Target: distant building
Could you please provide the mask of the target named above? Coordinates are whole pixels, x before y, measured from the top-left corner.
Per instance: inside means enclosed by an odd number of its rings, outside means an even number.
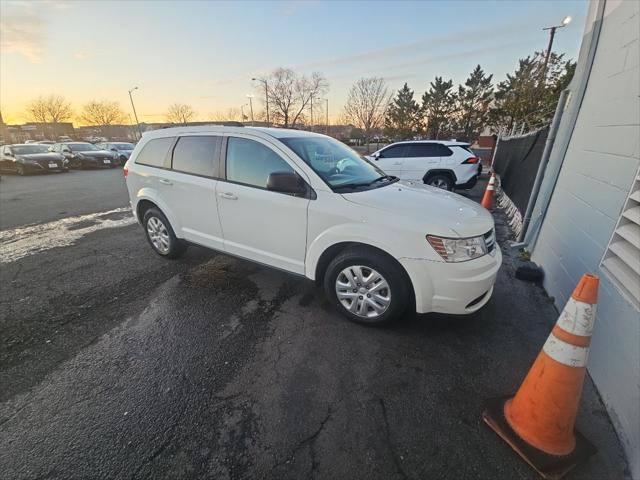
[[[44,123],[40,122],[30,122],[20,125],[7,125],[3,126],[2,131],[3,142],[8,144],[11,143],[23,143],[28,140],[55,140],[61,136],[68,136],[73,138],[75,132],[72,122],[66,122],[54,123],[48,122]]]

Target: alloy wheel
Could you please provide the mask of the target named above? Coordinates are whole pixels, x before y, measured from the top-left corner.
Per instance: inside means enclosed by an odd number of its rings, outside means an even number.
[[[355,315],[365,318],[376,318],[383,314],[388,308],[391,302],[391,290],[387,281],[381,274],[371,267],[356,265],[343,269],[336,278],[335,287],[335,292],[338,300],[346,310]]]
[[[167,254],[170,249],[170,237],[167,228],[159,218],[151,216],[147,222],[147,232],[150,240],[156,250],[162,254]]]
[[[442,178],[437,177],[429,182],[429,185],[433,186],[437,188],[448,190],[449,185],[447,181]]]

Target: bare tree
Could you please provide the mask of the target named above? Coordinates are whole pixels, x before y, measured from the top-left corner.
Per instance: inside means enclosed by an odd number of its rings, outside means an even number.
[[[52,124],[49,129],[49,133],[55,137],[57,133],[56,125],[71,118],[73,112],[70,103],[62,96],[52,94],[46,97],[41,96],[33,100],[28,104],[26,109],[29,117],[35,122]]]
[[[240,117],[242,117],[240,109],[234,108],[228,108],[227,110],[214,112],[211,116],[211,120],[219,122],[230,121],[245,121]]]
[[[286,127],[302,123],[305,119],[305,112],[310,106],[312,99],[318,99],[327,93],[329,86],[325,77],[319,72],[312,73],[310,77],[299,75],[290,69],[278,68],[266,78],[268,87],[269,107],[274,123],[279,123]],[[261,85],[257,90],[262,95],[263,89]]]
[[[360,78],[351,88],[344,109],[344,116],[347,121],[363,131],[366,142],[370,139],[372,130],[383,127],[386,111],[390,101],[390,97],[386,83],[383,78],[375,77],[369,78]]]
[[[80,117],[82,121],[89,125],[104,126],[108,126],[113,124],[122,122],[125,116],[125,115],[117,102],[106,101],[98,101],[92,100],[85,104]]]
[[[169,106],[165,116],[167,121],[171,123],[180,123],[185,124],[192,120],[196,113],[190,105],[176,103]]]

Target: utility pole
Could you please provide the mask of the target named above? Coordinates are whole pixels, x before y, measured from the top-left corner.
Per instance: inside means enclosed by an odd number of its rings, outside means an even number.
[[[313,93],[311,93],[310,96],[310,131],[314,132],[313,131]]]
[[[254,116],[253,112],[252,101],[253,95],[249,94],[247,96],[249,99],[250,108],[251,118],[251,126],[254,126]]]
[[[571,22],[572,18],[570,16],[566,16],[562,21],[560,25],[543,28],[543,31],[548,29],[550,33],[548,46],[546,51],[545,56],[541,77],[542,77],[540,81],[541,85],[545,84],[546,75],[548,63],[549,61],[555,35],[557,29],[565,27]]]
[[[265,90],[265,97],[266,117],[267,127],[271,126],[270,125],[269,114],[269,104],[268,87],[268,83],[266,79],[252,78],[252,81],[258,81],[264,84]]]
[[[128,91],[133,111],[137,126],[138,133],[139,135],[139,139],[141,139],[142,135],[140,125],[135,107],[132,96],[132,92],[138,89],[137,85],[135,87],[129,90]]]
[[[326,135],[329,135],[329,101],[328,99],[324,99],[326,100]]]

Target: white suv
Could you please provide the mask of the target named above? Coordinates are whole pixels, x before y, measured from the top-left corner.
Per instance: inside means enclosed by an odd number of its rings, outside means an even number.
[[[423,182],[432,186],[451,191],[455,188],[462,189],[474,188],[482,167],[479,158],[470,150],[468,143],[452,141],[424,140],[426,141],[416,141],[398,142],[387,146],[373,153],[367,158],[372,161],[386,173],[390,175],[394,175],[404,180],[413,180]]]
[[[124,168],[132,208],[155,252],[170,259],[179,256],[189,244],[196,244],[304,276],[323,284],[328,298],[352,321],[374,324],[395,319],[409,307],[420,313],[433,312],[464,314],[478,310],[489,300],[502,256],[495,243],[493,217],[478,204],[457,195],[419,183],[402,181],[386,175],[343,143],[323,135],[284,129],[208,126],[172,128],[145,133]]]

